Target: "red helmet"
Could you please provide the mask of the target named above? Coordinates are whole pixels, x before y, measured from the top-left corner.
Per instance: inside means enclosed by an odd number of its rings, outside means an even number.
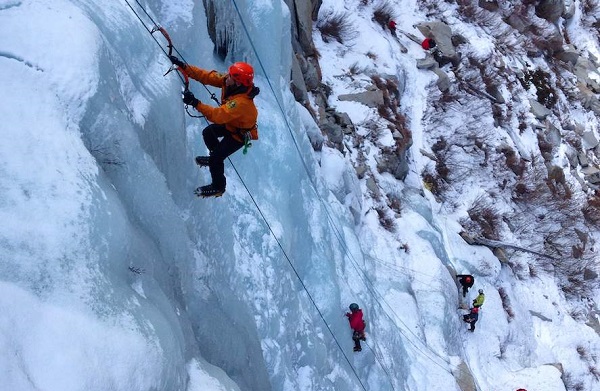
[[[466,282],[471,282],[471,277],[469,276],[468,275],[465,279]]]
[[[247,63],[243,62],[236,62],[229,67],[228,72],[234,81],[248,87],[253,84],[254,71],[252,66]]]

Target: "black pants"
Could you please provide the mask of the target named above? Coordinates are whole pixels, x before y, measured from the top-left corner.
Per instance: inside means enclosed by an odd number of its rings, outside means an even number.
[[[463,321],[469,323],[470,325],[470,331],[474,331],[475,330],[475,326],[476,320],[472,320],[471,316],[468,313],[467,315],[463,315]]]
[[[469,287],[465,286],[463,286],[463,297],[466,297]]]
[[[360,349],[361,349],[361,346],[360,341],[363,340],[363,341],[366,340],[364,331],[356,331],[356,329],[353,333],[353,334],[352,338],[355,344],[355,348]]]
[[[224,160],[229,156],[244,146],[244,143],[234,139],[224,125],[211,124],[203,130],[203,137],[206,145],[210,152],[209,161],[209,169],[211,174],[213,187],[220,190],[225,190],[226,186],[226,179],[224,173]],[[218,139],[222,137],[220,141]]]

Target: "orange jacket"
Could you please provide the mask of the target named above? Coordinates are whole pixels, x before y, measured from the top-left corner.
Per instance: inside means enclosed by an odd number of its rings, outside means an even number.
[[[258,113],[257,109],[250,94],[254,87],[249,87],[245,92],[239,93],[235,93],[229,96],[225,96],[226,86],[225,81],[228,74],[222,74],[214,70],[210,71],[188,64],[185,68],[185,72],[192,78],[204,84],[221,88],[221,106],[215,107],[199,102],[195,108],[206,117],[207,120],[216,124],[225,125],[226,129],[232,133],[232,137],[240,142],[244,142],[244,134],[249,131],[255,131],[251,139],[258,139],[258,134],[256,129]]]

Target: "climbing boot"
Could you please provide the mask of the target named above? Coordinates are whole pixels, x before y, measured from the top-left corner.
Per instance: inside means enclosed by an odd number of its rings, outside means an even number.
[[[196,164],[199,166],[209,166],[209,157],[207,156],[196,156],[195,159]]]
[[[197,188],[194,193],[198,196],[203,198],[210,197],[218,197],[222,196],[225,191],[225,189],[219,189],[215,188],[212,184],[208,185]]]

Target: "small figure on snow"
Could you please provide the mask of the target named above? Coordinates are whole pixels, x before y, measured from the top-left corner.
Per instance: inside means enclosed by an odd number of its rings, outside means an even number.
[[[361,346],[360,341],[366,341],[366,336],[364,331],[366,327],[366,325],[363,319],[363,315],[362,311],[356,303],[351,303],[349,307],[351,312],[345,314],[348,318],[351,327],[353,331],[353,335],[352,338],[355,344],[354,349],[355,352],[359,352],[362,350]]]
[[[463,297],[467,297],[466,296],[468,289],[472,287],[474,283],[474,277],[471,275],[464,275],[460,274],[462,275],[457,275],[458,280],[459,278],[459,283],[461,284],[463,292]]]
[[[469,323],[470,327],[469,331],[474,332],[475,328],[475,323],[477,322],[479,309],[478,307],[472,307],[469,314],[463,315],[463,321]]]
[[[429,50],[435,48],[437,45],[434,39],[427,37],[422,41],[421,45],[424,50]]]
[[[237,62],[229,66],[228,73],[223,74],[213,70],[209,71],[183,62],[175,56],[169,56],[172,63],[183,69],[189,77],[201,83],[222,88],[220,107],[214,107],[200,102],[191,91],[185,90],[182,102],[192,106],[202,114],[212,123],[203,130],[203,137],[209,152],[209,156],[197,156],[195,160],[197,165],[209,167],[212,179],[212,184],[197,188],[195,192],[200,197],[221,196],[226,190],[226,179],[224,173],[224,160],[229,156],[246,145],[249,141],[258,139],[257,122],[258,112],[253,100],[259,93],[259,88],[253,85],[254,71],[252,66],[244,62]]]
[[[397,37],[396,32],[397,27],[396,26],[396,22],[394,20],[390,20],[388,23],[388,27],[391,33],[394,37]]]
[[[485,297],[483,289],[479,289],[478,293],[479,293],[477,297],[473,300],[473,306],[477,308],[481,307],[483,304],[485,300]]]

